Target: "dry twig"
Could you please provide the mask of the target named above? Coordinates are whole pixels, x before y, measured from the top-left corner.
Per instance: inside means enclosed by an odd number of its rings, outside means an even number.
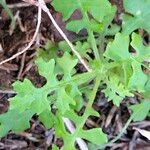
[[[26,53],[24,53],[21,60],[21,64],[20,69],[18,74],[17,79],[21,79],[22,78],[22,74],[25,63]]]
[[[26,2],[23,2],[11,4],[6,5],[11,9],[16,8],[20,8],[25,7],[34,6],[32,4],[28,3],[27,4],[27,0]],[[52,1],[51,0],[44,0],[46,4],[47,3]]]

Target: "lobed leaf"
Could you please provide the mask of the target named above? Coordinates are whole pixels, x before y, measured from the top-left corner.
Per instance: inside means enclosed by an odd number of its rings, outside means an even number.
[[[17,132],[21,132],[21,131],[25,130],[30,127],[30,123],[29,122],[31,118],[34,113],[35,112],[30,111],[32,110],[27,110],[21,113],[16,110],[9,110],[8,112],[3,114],[4,115],[0,115],[0,137],[2,137],[6,135],[9,131]]]
[[[150,32],[150,24],[148,20],[149,20],[150,12],[149,10],[150,6],[150,0],[124,0],[124,5],[125,11],[131,14],[132,15],[124,15],[123,18],[123,25],[122,23],[123,29],[123,33],[125,34],[129,34],[133,31],[139,28],[145,29],[149,34]]]
[[[133,115],[133,121],[140,121],[144,120],[150,111],[150,101],[148,100],[142,100],[140,104],[131,105],[130,108],[133,112],[132,117]]]
[[[84,16],[82,19],[69,22],[68,24],[67,22],[67,29],[68,29],[77,33],[82,29],[84,28],[88,29],[90,28],[95,30],[93,31],[100,31],[102,27],[100,23],[101,22],[103,22],[105,17],[108,16],[113,13],[114,15],[115,8],[111,6],[111,4],[106,0],[92,0],[94,1],[88,0],[79,0],[75,2],[72,0],[62,0],[60,4],[60,0],[54,0],[52,3],[52,4],[56,11],[58,11],[62,13],[64,20],[68,20],[76,9],[80,10],[83,16],[86,15],[83,13],[90,13],[94,19],[98,21],[99,22],[89,22]]]
[[[130,58],[130,54],[128,49],[129,47],[129,36],[124,35],[120,33],[117,33],[115,36],[115,37],[114,41],[109,43],[106,48],[106,52],[105,50],[104,56],[110,59],[117,61],[126,61]]]
[[[102,144],[107,143],[108,139],[107,140],[107,135],[105,134],[104,133],[101,128],[93,128],[95,129],[85,130],[81,130],[79,133],[79,137],[80,137],[87,140],[92,143],[98,145]]]
[[[112,75],[112,77],[111,75],[106,83],[107,85],[106,89],[105,89],[102,91],[106,94],[104,95],[109,99],[107,100],[112,100],[114,104],[115,105],[119,107],[120,104],[123,99],[127,96],[132,97],[133,95],[134,94],[130,93],[128,89],[120,82],[118,77],[114,75]]]
[[[46,94],[49,93],[43,88],[39,88],[39,89],[34,87],[30,80],[26,79],[22,82],[18,81],[13,84],[13,86],[15,90],[18,94],[14,97],[10,99],[10,108],[11,110],[15,109],[19,111],[19,112],[23,112],[27,109],[32,108],[33,111],[39,114],[45,109],[50,109],[48,100],[47,102],[47,98]]]
[[[150,58],[150,46],[146,46],[143,44],[143,40],[141,36],[139,34],[133,33],[132,35],[132,39],[131,46],[136,50],[136,54],[132,57],[138,60],[140,62],[142,62]]]
[[[129,90],[132,90],[141,92],[145,92],[145,86],[148,79],[147,75],[144,73],[143,72],[141,66],[141,64],[135,61],[132,62],[133,73],[129,81],[128,86]]]

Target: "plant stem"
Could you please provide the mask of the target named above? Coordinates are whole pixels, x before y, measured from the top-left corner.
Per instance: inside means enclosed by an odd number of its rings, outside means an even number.
[[[99,49],[101,61],[103,59],[104,47],[105,36],[105,32],[101,32],[103,33],[100,33],[98,40],[99,42],[100,40],[99,45]]]
[[[106,146],[110,146],[118,140],[119,140],[126,130],[131,122],[140,111],[143,111],[142,108],[139,108],[136,113],[133,113],[127,121],[125,125],[119,134],[112,140],[106,144],[99,146],[96,147],[92,149],[93,150],[93,149],[96,150],[104,149]]]
[[[101,60],[98,48],[97,47],[96,41],[94,35],[92,30],[91,32],[90,28],[88,31],[91,44],[93,50],[96,60]]]
[[[90,111],[88,110],[92,108],[92,105],[95,99],[97,91],[99,87],[101,79],[101,78],[100,74],[99,76],[97,76],[95,80],[95,84],[92,92],[89,97],[89,101],[87,105],[84,113],[82,117],[83,117],[82,122],[78,127],[76,131],[77,134],[78,132],[84,125],[84,124],[86,121],[89,115],[88,111]]]
[[[114,143],[121,138],[121,137],[128,127],[132,120],[132,118],[133,120],[132,115],[128,120],[123,128],[119,134],[112,140],[106,144],[99,146],[93,149],[96,150],[101,150],[108,146],[112,146],[113,142]]]
[[[85,112],[88,111],[88,107],[90,107],[91,108],[96,96],[96,94],[98,90],[100,84],[101,78],[101,77],[102,76],[98,75],[95,80],[95,84],[92,92],[90,96],[89,97],[89,101],[86,109]]]
[[[121,131],[113,140],[108,143],[109,144],[111,145],[112,144],[121,138],[121,137],[128,127],[132,120],[132,118],[133,120],[132,115],[127,121],[125,125]]]
[[[95,56],[96,60],[100,60],[100,56],[99,51],[97,47],[96,41],[92,30],[91,31],[90,26],[87,30],[89,35],[89,37],[93,51]],[[87,23],[88,24],[90,24],[90,21],[88,16],[86,12],[83,12],[83,16]]]
[[[67,129],[71,132],[69,133],[73,134],[75,130],[75,128],[72,123],[68,118],[63,118],[64,124],[65,122]],[[88,148],[85,141],[83,139],[79,138],[77,138],[76,141],[80,149],[81,150],[88,150]]]
[[[89,35],[89,36],[92,48],[95,56],[96,60],[99,60],[100,62],[100,57],[96,42],[93,32],[90,28],[90,27],[89,25],[87,30]],[[90,26],[90,22],[87,12],[85,12],[85,10],[83,8],[80,0],[78,0],[79,5],[80,3],[80,8],[83,16],[83,20],[85,20],[88,26],[89,24]]]

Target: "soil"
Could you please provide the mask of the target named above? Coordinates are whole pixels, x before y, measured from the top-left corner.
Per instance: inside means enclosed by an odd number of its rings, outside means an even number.
[[[7,100],[15,94],[12,91],[12,83],[18,79],[22,80],[26,77],[30,79],[36,86],[41,87],[45,81],[37,72],[37,68],[35,66],[33,62],[35,58],[36,52],[36,48],[44,44],[49,40],[56,42],[61,41],[62,38],[50,21],[46,14],[44,12],[42,15],[42,22],[37,42],[33,45],[31,49],[24,54],[11,61],[0,66],[0,114],[6,112],[8,108],[9,104]],[[37,7],[31,6],[18,8],[14,7],[12,10],[14,15],[19,12],[20,25],[17,21],[16,28],[12,31],[10,26],[10,22],[9,18],[4,10],[0,6],[0,61],[5,59],[22,50],[29,42],[32,37],[35,30],[37,17]],[[102,114],[99,118],[90,118],[86,123],[85,128],[89,128],[101,126],[104,132],[108,134],[110,139],[116,136],[121,130],[125,124],[129,117],[131,112],[127,108],[128,104],[135,104],[138,100],[138,96],[133,97],[135,98],[125,99],[122,104],[120,108],[113,106],[111,102],[107,102],[107,100],[101,92],[98,92],[95,102],[93,106],[96,110]],[[22,133],[18,134],[10,133],[5,137],[0,139],[0,149],[5,150],[46,150],[50,149],[55,137],[53,129],[48,130],[34,117],[31,121],[31,128]],[[105,149],[112,150],[139,150],[143,149],[146,150],[150,149],[150,143],[147,139],[142,137],[137,131],[133,130],[133,127],[138,127],[146,130],[150,129],[150,125],[149,118],[145,120],[137,123],[138,124],[131,123],[128,128],[125,134],[115,143],[111,146]],[[65,24],[62,20],[61,14],[54,11],[52,7],[48,5],[55,19],[60,26],[71,41],[82,36],[86,36],[86,32],[84,30],[77,35],[75,33],[67,31],[65,28]],[[124,11],[122,3],[122,0],[110,0],[112,4],[116,5],[118,10],[115,17],[114,22],[120,25],[121,24],[120,15]],[[14,5],[14,4],[22,2],[19,0],[6,0],[8,4]],[[80,13],[76,11],[71,19],[78,18],[80,17]],[[82,66],[78,65],[76,69],[80,72],[86,71]],[[62,141],[63,140],[59,139],[56,141],[57,145],[62,145]]]

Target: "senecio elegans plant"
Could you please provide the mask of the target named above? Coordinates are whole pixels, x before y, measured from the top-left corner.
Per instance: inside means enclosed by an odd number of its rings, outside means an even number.
[[[103,87],[102,91],[108,99],[108,101],[112,101],[114,105],[119,106],[122,101],[125,97],[133,97],[135,92],[141,93],[141,103],[130,106],[133,121],[140,121],[146,118],[150,110],[150,76],[143,70],[149,70],[150,48],[149,46],[143,44],[143,40],[138,31],[142,29],[149,33],[150,33],[150,24],[149,20],[150,12],[150,0],[124,0],[124,4],[125,12],[122,16],[122,24],[121,28],[112,22],[115,16],[116,11],[116,7],[111,5],[108,0],[53,0],[51,3],[55,10],[62,13],[63,19],[66,23],[66,28],[71,31],[78,33],[83,29],[86,29],[88,36],[82,41],[77,41],[73,44],[80,54],[85,60],[92,70],[91,72],[86,72],[80,74],[76,72],[75,67],[78,62],[77,58],[72,54],[68,46],[63,41],[58,46],[64,51],[64,55],[61,57],[55,57],[53,50],[48,60],[47,55],[42,52],[35,62],[38,68],[39,74],[45,78],[47,82],[41,88],[37,88],[32,84],[30,80],[26,79],[22,82],[17,80],[13,85],[13,89],[17,92],[16,96],[10,99],[10,106],[8,111],[0,116],[0,136],[3,137],[10,131],[16,132],[20,132],[31,127],[29,122],[33,115],[37,115],[39,119],[47,129],[54,128],[56,136],[63,139],[63,150],[71,150],[75,149],[75,141],[77,138],[81,138],[94,145],[100,145],[108,143],[108,138],[101,128],[85,129],[83,128],[85,123],[89,116],[100,116],[100,114],[91,107],[95,99],[96,94],[100,87]],[[75,126],[75,130],[71,135],[66,128],[63,119],[68,118]],[[75,10],[81,11],[82,18],[78,20],[68,21]],[[77,114],[83,107],[85,108],[82,115]],[[93,52],[95,58],[93,59],[88,55]],[[58,80],[58,75],[61,75],[62,78]],[[130,47],[135,50],[131,53]],[[57,149],[55,145],[53,149]],[[114,39],[109,39],[113,37],[114,35]]]

